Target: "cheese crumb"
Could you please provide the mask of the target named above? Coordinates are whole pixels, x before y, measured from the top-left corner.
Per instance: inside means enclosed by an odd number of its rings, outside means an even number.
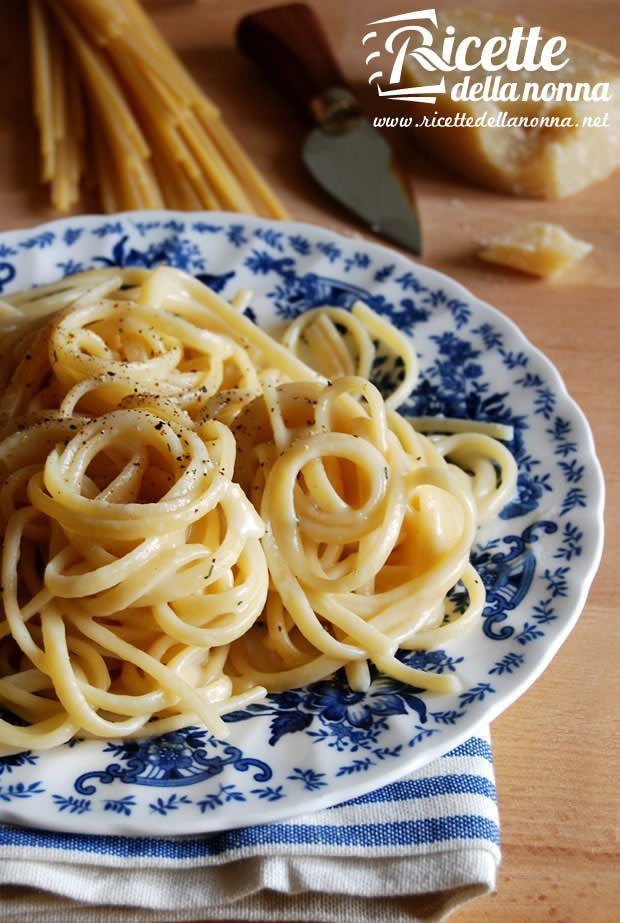
[[[480,258],[488,262],[507,266],[536,276],[547,277],[556,275],[583,258],[593,249],[592,244],[575,238],[560,226],[541,222],[535,222],[518,227],[506,234],[498,236],[487,242],[479,253]]]

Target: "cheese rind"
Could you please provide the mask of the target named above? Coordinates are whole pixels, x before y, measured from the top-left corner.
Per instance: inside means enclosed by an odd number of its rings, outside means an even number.
[[[435,106],[409,101],[415,123],[434,115],[452,117],[462,113],[475,119],[484,116],[497,119],[504,111],[508,117],[571,117],[575,127],[466,126],[434,127],[423,124],[412,128],[417,144],[455,172],[479,185],[518,196],[555,199],[571,195],[608,176],[620,165],[620,59],[569,38],[565,54],[571,59],[563,69],[552,73],[542,70],[534,72],[501,70],[493,74],[504,82],[516,83],[521,90],[524,84],[576,83],[609,83],[610,101],[535,101],[531,99],[496,102],[451,100],[451,89],[467,76],[472,83],[483,83],[490,75],[479,67],[467,74],[455,71],[444,74],[447,92],[437,95]],[[470,36],[479,36],[484,42],[497,35],[507,36],[518,23],[506,18],[471,10],[436,11],[440,33],[449,25],[455,26],[457,41]],[[429,72],[409,57],[404,67],[403,84],[414,86],[429,84]],[[584,123],[584,118],[598,120],[599,128]],[[541,30],[542,41],[551,38],[551,33]]]
[[[478,255],[485,261],[511,267],[530,274],[545,277],[557,275],[569,266],[582,259],[594,248],[590,243],[575,238],[560,226],[539,222],[533,222],[517,228],[506,234],[492,239],[485,244]]]

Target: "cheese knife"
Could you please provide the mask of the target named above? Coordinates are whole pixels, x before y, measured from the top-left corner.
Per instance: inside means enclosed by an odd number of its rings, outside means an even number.
[[[390,145],[365,117],[353,93],[346,83],[332,52],[320,22],[312,9],[304,3],[294,3],[252,13],[244,17],[238,25],[237,40],[241,50],[265,71],[292,99],[315,126],[306,137],[302,151],[303,161],[315,180],[334,198],[369,225],[372,231],[420,256],[422,247],[421,228],[413,199],[407,196],[395,173]]]

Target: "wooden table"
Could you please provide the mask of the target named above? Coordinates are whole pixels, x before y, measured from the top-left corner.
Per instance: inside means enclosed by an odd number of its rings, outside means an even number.
[[[616,517],[609,517],[605,557],[580,622],[542,678],[492,726],[502,826],[503,858],[496,896],[475,903],[455,916],[462,923],[503,923],[507,921],[605,923],[620,919],[620,895],[612,873],[617,852],[617,782],[613,779],[612,686],[615,665],[612,636],[617,643],[617,574],[620,557],[620,528]],[[470,188],[416,155],[398,129],[391,133],[415,182],[425,233],[424,262],[453,276],[511,317],[560,369],[570,391],[589,417],[606,477],[610,511],[620,503],[620,445],[617,438],[617,357],[620,350],[620,174],[570,199],[558,202],[521,201]],[[230,124],[283,199],[293,217],[349,233],[363,231],[321,193],[304,172],[298,154],[304,127],[287,105],[233,48],[233,29],[240,15],[262,4],[243,0],[199,0],[192,4],[159,9],[154,16],[195,76],[222,108]],[[35,136],[30,123],[26,51],[22,32],[24,0],[0,0],[2,31],[0,54],[0,226],[6,228],[29,225],[54,217],[36,186]],[[554,285],[483,266],[475,258],[476,241],[490,233],[533,218],[556,221],[595,245],[595,251],[578,270]],[[532,22],[570,33],[610,51],[619,52],[620,4],[617,0],[495,0],[486,4],[468,0],[468,5],[524,15]],[[410,8],[380,0],[310,0],[323,19],[345,72],[369,104],[377,106],[366,86],[360,38],[368,21]]]

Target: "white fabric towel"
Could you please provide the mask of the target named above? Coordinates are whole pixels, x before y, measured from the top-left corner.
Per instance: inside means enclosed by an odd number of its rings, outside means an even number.
[[[0,825],[0,920],[24,923],[136,923],[225,920],[312,921],[330,923],[410,923],[441,920],[467,900],[493,890],[500,858],[498,817],[489,734],[483,731],[440,759],[397,782],[336,807],[284,821],[206,836],[160,838],[78,835]]]

